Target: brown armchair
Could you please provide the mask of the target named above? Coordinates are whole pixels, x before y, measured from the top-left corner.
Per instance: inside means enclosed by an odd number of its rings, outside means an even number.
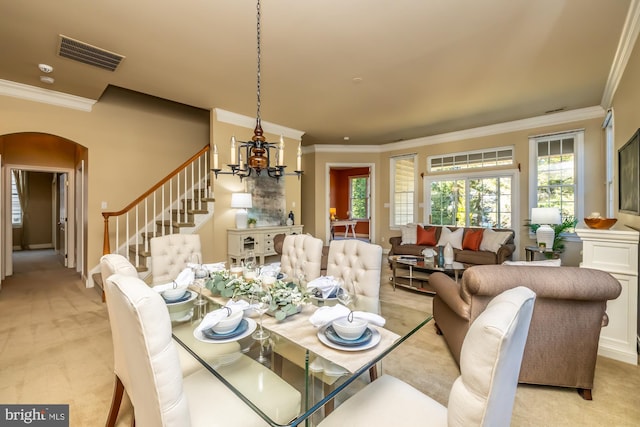
[[[608,273],[598,270],[574,267],[495,266],[474,266],[465,271],[461,283],[457,283],[445,274],[435,273],[430,276],[430,284],[435,288],[436,294],[433,301],[433,314],[439,334],[443,335],[455,360],[459,364],[462,342],[470,325],[485,308],[491,299],[505,290],[522,285],[534,291],[537,296],[519,378],[520,383],[558,386],[576,388],[584,399],[590,400],[601,328],[607,324],[606,302],[619,296],[621,289],[619,282]]]

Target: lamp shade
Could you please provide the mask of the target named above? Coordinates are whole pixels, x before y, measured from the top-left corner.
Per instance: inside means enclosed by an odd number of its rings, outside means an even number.
[[[231,199],[231,208],[241,209],[245,209],[252,208],[252,200],[251,193],[233,193]]]
[[[531,215],[531,223],[534,224],[544,225],[557,224],[561,224],[561,218],[559,209],[555,208],[532,208]]]

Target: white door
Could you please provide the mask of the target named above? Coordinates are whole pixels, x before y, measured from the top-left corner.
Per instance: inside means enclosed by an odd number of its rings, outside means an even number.
[[[62,262],[66,268],[68,265],[68,246],[67,229],[68,225],[67,210],[67,173],[59,173],[57,181],[58,184],[56,193],[58,197],[57,203],[58,211],[56,217],[57,217],[56,240],[56,251]]]

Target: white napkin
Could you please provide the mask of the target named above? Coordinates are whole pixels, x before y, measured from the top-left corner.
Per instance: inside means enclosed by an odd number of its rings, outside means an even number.
[[[242,311],[242,307],[231,305],[233,306],[226,306],[222,308],[213,311],[205,315],[205,316],[199,325],[194,329],[199,332],[211,328],[230,315],[228,308],[230,309],[232,314],[238,311]]]
[[[223,262],[204,264],[201,265],[211,273],[213,273],[225,270],[226,262],[223,261]]]
[[[154,286],[153,288],[156,292],[161,293],[167,290],[173,289],[175,288],[186,287],[194,281],[194,272],[190,268],[186,268],[180,272],[177,278],[173,281],[169,283]]]
[[[328,376],[340,377],[341,376],[349,373],[346,369],[340,366],[321,357],[316,357],[309,365],[309,370],[316,373],[320,372],[324,372]]]
[[[312,324],[317,327],[321,327],[330,323],[339,318],[348,316],[350,312],[348,308],[341,304],[337,304],[334,306],[323,306],[317,309],[309,319]],[[353,314],[354,318],[359,318],[367,321],[372,324],[382,327],[386,322],[383,317],[374,313],[359,311],[354,311]]]
[[[307,290],[310,291],[313,289],[317,289],[321,291],[323,298],[328,298],[341,284],[332,276],[321,276],[308,282],[307,286]]]

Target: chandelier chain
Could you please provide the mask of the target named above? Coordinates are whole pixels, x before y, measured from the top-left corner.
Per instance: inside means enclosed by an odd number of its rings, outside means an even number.
[[[258,0],[257,3],[257,60],[257,120],[259,124],[261,120],[260,110],[261,104],[261,47],[261,17],[260,0]]]

